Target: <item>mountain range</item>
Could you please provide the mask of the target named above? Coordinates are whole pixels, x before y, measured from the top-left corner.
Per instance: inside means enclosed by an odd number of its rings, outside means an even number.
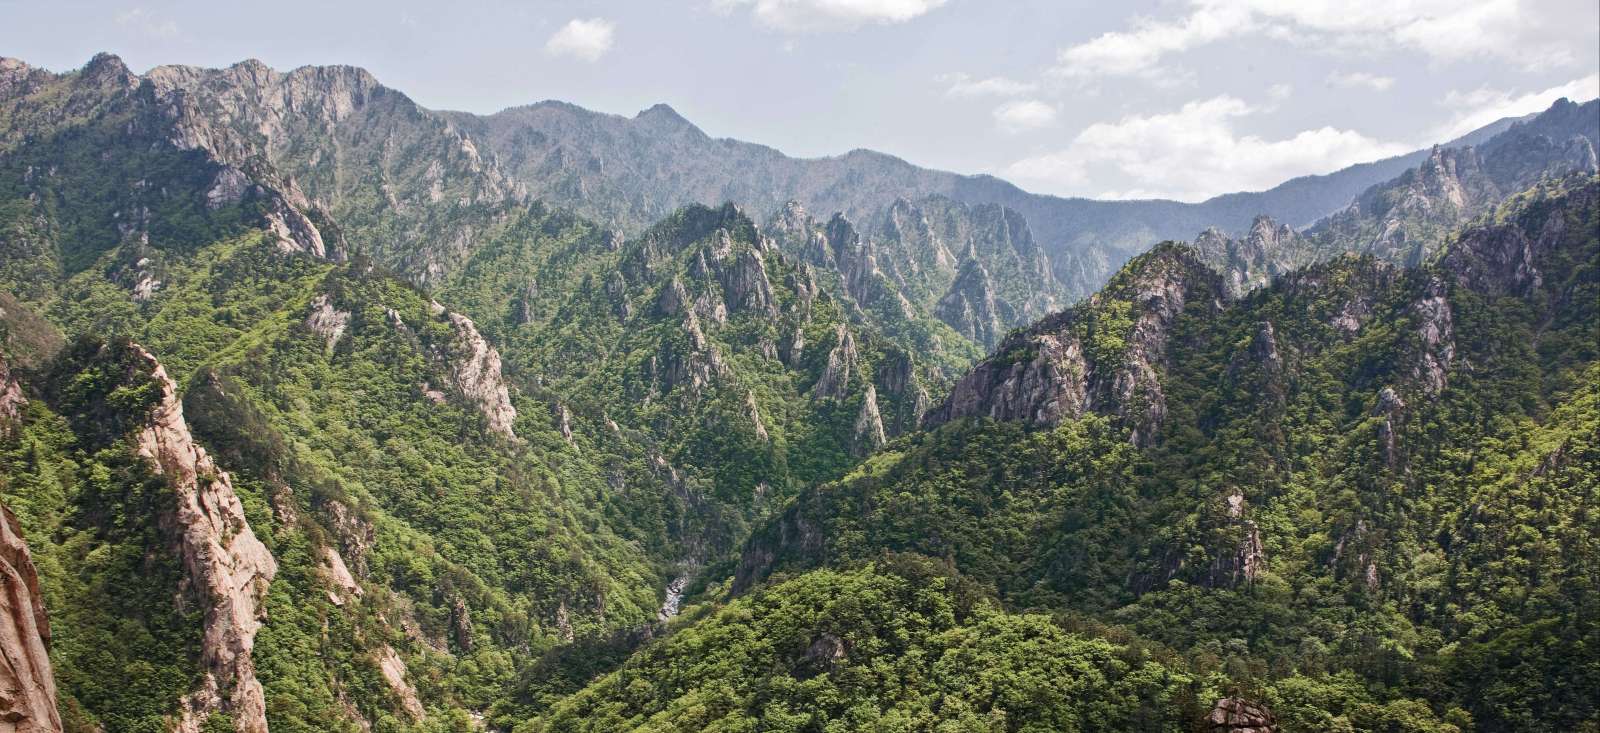
[[[550,102],[484,116],[427,110],[355,67],[158,67],[140,75],[106,54],[63,74],[0,58],[0,553],[10,588],[0,614],[0,717],[20,730],[114,731],[1037,730],[1585,730],[1600,723],[1600,514],[1594,511],[1600,436],[1600,101],[1570,102],[1413,154],[1200,203],[1091,201],[1032,195],[995,178],[932,172],[874,152],[800,161],[759,145],[710,138],[663,104],[626,119]]]

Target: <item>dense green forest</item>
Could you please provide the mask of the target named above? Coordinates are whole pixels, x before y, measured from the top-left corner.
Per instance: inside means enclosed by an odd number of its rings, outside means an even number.
[[[527,171],[477,149],[471,120],[424,109],[357,69],[159,68],[141,76],[107,55],[62,75],[6,61],[0,72],[0,494],[31,554],[0,557],[48,615],[46,671],[14,661],[26,651],[0,632],[0,656],[22,677],[49,675],[64,731],[279,731],[1215,731],[1218,711],[1245,710],[1283,731],[1600,731],[1600,198],[1588,118],[1562,105],[1477,147],[1441,150],[1304,232],[1273,225],[1148,246],[1074,304],[1051,251],[1016,210],[905,191],[878,208],[815,220],[794,202],[767,221],[733,204],[683,206],[649,224],[616,231],[528,193]],[[581,209],[653,211],[656,198]],[[8,611],[0,629],[32,628]]]

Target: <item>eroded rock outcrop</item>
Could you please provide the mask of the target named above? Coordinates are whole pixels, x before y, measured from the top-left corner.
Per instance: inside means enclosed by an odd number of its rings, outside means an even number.
[[[135,345],[137,355],[148,363],[150,377],[161,393],[146,425],[135,434],[136,449],[173,488],[177,509],[161,521],[175,539],[184,570],[186,589],[205,607],[201,662],[204,674],[201,686],[183,699],[177,729],[183,733],[199,732],[208,716],[220,712],[231,714],[240,733],[265,733],[267,727],[263,689],[255,674],[252,650],[261,623],[263,595],[277,571],[277,562],[252,531],[228,474],[217,467],[204,449],[195,443],[183,415],[175,384],[151,353]]]
[[[746,391],[745,409],[746,417],[753,423],[755,436],[763,442],[769,441],[769,434],[760,413],[759,405],[753,392]]]
[[[994,286],[987,270],[978,261],[969,259],[963,265],[957,278],[935,308],[936,317],[964,336],[980,344],[991,346],[1004,335],[1015,315],[1010,309],[997,302]]]
[[[1231,545],[1221,548],[1214,556],[1204,585],[1215,588],[1231,588],[1256,582],[1266,571],[1266,555],[1259,527],[1254,520],[1247,517],[1247,503],[1241,493],[1235,492],[1226,496],[1227,528],[1234,538]]]
[[[1238,697],[1226,697],[1218,700],[1206,720],[1211,733],[1279,733],[1280,729],[1272,712],[1264,704]]]
[[[8,430],[10,425],[19,418],[20,411],[27,401],[20,384],[12,373],[9,365],[4,357],[0,355],[0,435],[4,435]]]
[[[1384,454],[1385,465],[1392,469],[1398,465],[1400,454],[1398,440],[1398,425],[1401,423],[1406,405],[1400,396],[1391,387],[1385,387],[1380,391],[1372,415],[1384,418],[1378,429],[1378,439]]]
[[[406,714],[414,720],[422,720],[427,716],[415,688],[407,678],[408,669],[403,660],[391,646],[385,645],[378,654],[377,662],[381,675],[399,701]]]
[[[1412,376],[1427,394],[1439,394],[1446,385],[1448,371],[1454,362],[1455,352],[1453,310],[1447,297],[1448,289],[1438,278],[1433,278],[1422,298],[1412,304],[1412,314],[1419,343],[1419,351],[1412,365]]]
[[[324,575],[330,585],[328,595],[330,602],[337,606],[343,606],[350,597],[361,597],[363,590],[350,571],[341,554],[332,547],[323,547],[321,551],[321,566]]]
[[[859,356],[854,337],[844,324],[840,324],[836,327],[835,344],[829,353],[825,368],[812,390],[813,396],[819,399],[842,399],[848,392],[853,374],[858,370]]]
[[[955,385],[946,401],[924,417],[924,428],[965,417],[985,417],[1053,426],[1091,411],[1120,417],[1135,444],[1148,445],[1166,416],[1166,406],[1159,375],[1166,365],[1166,347],[1173,325],[1190,304],[1210,312],[1222,309],[1225,292],[1219,277],[1196,258],[1191,249],[1166,244],[1133,261],[1102,292],[1081,305],[1045,319],[1026,331],[1010,336],[986,359]]]
[[[0,581],[4,587],[0,591],[0,733],[59,733],[63,728],[56,704],[56,688],[48,653],[50,629],[41,594],[36,570],[16,518],[8,507],[0,504]]]
[[[1223,274],[1229,293],[1236,297],[1270,284],[1274,278],[1315,261],[1317,254],[1311,243],[1304,239],[1292,228],[1266,216],[1257,216],[1244,238],[1235,239],[1214,228],[1202,232],[1193,243],[1203,260]]]
[[[858,455],[864,455],[872,452],[887,442],[885,430],[877,399],[876,389],[874,385],[869,384],[866,389],[862,405],[854,424],[854,439],[853,450]]]
[[[511,403],[506,382],[502,374],[501,358],[498,352],[478,331],[473,321],[465,316],[445,309],[435,302],[432,306],[434,314],[448,321],[454,333],[454,340],[443,348],[442,355],[450,386],[477,407],[492,431],[508,438],[515,438],[513,427],[518,412]]]
[[[311,303],[311,311],[305,320],[305,326],[313,332],[325,339],[327,352],[332,352],[348,327],[351,316],[350,312],[336,308],[327,294],[320,294]]]
[[[706,335],[694,310],[689,309],[681,326],[687,341],[681,344],[677,339],[663,340],[656,352],[645,364],[646,375],[658,393],[664,394],[683,387],[691,398],[697,397],[715,381],[724,377],[730,372],[718,348]]]
[[[761,252],[753,249],[746,249],[735,255],[733,263],[722,270],[720,277],[728,308],[735,311],[752,311],[770,316],[776,315],[776,302],[771,283],[767,276],[765,260]]]

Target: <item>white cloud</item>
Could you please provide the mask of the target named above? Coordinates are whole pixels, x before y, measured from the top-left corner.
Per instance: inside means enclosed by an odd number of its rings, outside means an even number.
[[[847,31],[869,24],[890,24],[903,23],[921,16],[945,4],[946,0],[712,0],[712,8],[722,13],[745,7],[750,8],[757,22],[766,27],[785,32]]]
[[[1600,96],[1600,72],[1540,91],[1518,94],[1496,89],[1482,88],[1470,91],[1450,91],[1442,103],[1457,110],[1455,117],[1432,134],[1433,138],[1427,142],[1444,142],[1506,117],[1515,117],[1540,112],[1562,97],[1578,102],[1584,102]]]
[[[1435,61],[1453,61],[1471,57],[1499,58],[1526,68],[1545,68],[1574,62],[1573,40],[1560,38],[1558,25],[1527,0],[1300,0],[1292,3],[1275,0],[1189,0],[1187,14],[1177,19],[1136,18],[1130,30],[1109,32],[1060,51],[1055,72],[1070,78],[1090,79],[1108,76],[1130,76],[1160,79],[1167,73],[1160,65],[1165,57],[1219,41],[1253,34],[1325,48],[1388,46],[1416,51]]]
[[[1131,115],[1115,122],[1096,123],[1083,130],[1064,150],[1016,161],[1006,171],[1009,177],[1051,192],[1107,198],[1170,198],[1195,202],[1224,192],[1266,189],[1295,176],[1331,172],[1340,168],[1405,152],[1411,146],[1372,139],[1355,131],[1326,127],[1302,131],[1280,140],[1238,133],[1235,122],[1256,112],[1259,108],[1227,95],[1190,102],[1175,112],[1147,115]],[[1096,181],[1115,181],[1117,189],[1091,188]]]
[[[1162,22],[1147,18],[1136,18],[1134,30],[1106,32],[1088,41],[1062,50],[1058,56],[1057,73],[1067,77],[1090,78],[1104,75],[1149,76],[1157,74],[1159,62],[1164,55],[1183,51],[1248,31],[1253,19],[1249,9],[1226,3],[1197,3],[1192,13],[1187,17],[1175,22]]]
[[[938,81],[949,85],[945,94],[952,97],[981,97],[985,96],[1006,97],[1018,96],[1031,93],[1037,90],[1038,85],[1030,82],[1023,82],[1000,76],[996,76],[983,79],[975,79],[964,72],[940,76]]]
[[[1327,78],[1328,83],[1342,88],[1364,88],[1379,92],[1386,91],[1394,85],[1395,81],[1393,77],[1377,75],[1364,72],[1336,72],[1330,74]]]
[[[1029,99],[1009,102],[996,108],[993,113],[997,126],[1003,131],[1009,133],[1019,133],[1048,126],[1056,120],[1057,111],[1053,106],[1038,100]]]
[[[117,25],[132,28],[149,39],[163,40],[175,38],[180,32],[179,27],[176,22],[170,19],[163,20],[159,19],[141,6],[118,14],[116,18]]]
[[[596,61],[611,49],[614,43],[615,26],[611,21],[601,18],[573,19],[551,36],[545,44],[546,52],[553,56],[567,56],[590,62]]]

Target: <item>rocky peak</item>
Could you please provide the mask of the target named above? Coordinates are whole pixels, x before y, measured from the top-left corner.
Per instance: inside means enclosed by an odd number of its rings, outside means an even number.
[[[732,264],[722,269],[721,282],[729,308],[736,311],[749,310],[771,316],[776,315],[776,301],[771,283],[767,275],[765,259],[759,250],[743,249],[736,255]]]
[[[1220,278],[1203,264],[1190,248],[1166,243],[1129,263],[1100,294],[1073,308],[1051,317],[1003,340],[992,355],[955,384],[947,400],[924,417],[925,428],[972,415],[1052,426],[1090,411],[1117,416],[1130,431],[1131,440],[1141,446],[1151,441],[1167,413],[1159,376],[1166,364],[1166,343],[1174,323],[1191,304],[1212,312],[1222,309],[1225,292]],[[1123,345],[1113,353],[1099,353],[1090,346],[1118,341]],[[1105,323],[1132,323],[1109,333],[1099,334]]]
[[[219,470],[205,450],[195,443],[184,417],[176,386],[152,354],[133,344],[136,357],[144,362],[161,395],[143,427],[134,436],[138,452],[172,486],[177,502],[173,513],[161,518],[161,524],[173,537],[184,568],[186,585],[204,610],[204,629],[200,660],[205,673],[200,688],[183,698],[177,729],[183,733],[197,733],[213,713],[231,714],[240,733],[267,733],[264,691],[256,678],[252,652],[255,635],[260,627],[265,591],[278,570],[275,560],[251,529],[228,473]]]
[[[635,121],[644,125],[650,130],[656,132],[673,132],[681,134],[693,134],[704,136],[703,132],[666,103],[658,103],[638,113],[635,117]]]
[[[1309,246],[1292,227],[1281,224],[1269,216],[1257,216],[1245,236],[1234,240],[1217,228],[1209,228],[1195,238],[1194,247],[1203,261],[1224,275],[1229,294],[1236,297],[1269,284],[1276,277],[1312,262],[1315,257]]]
[[[113,85],[131,88],[138,84],[138,77],[132,73],[120,57],[109,52],[99,52],[81,69],[84,80],[100,85]]]
[[[875,277],[881,274],[874,246],[871,241],[861,237],[850,221],[841,214],[835,214],[826,225],[824,233],[827,246],[827,252],[841,277],[846,293],[858,302],[870,302]]]
[[[36,569],[16,518],[9,508],[0,503],[0,578],[4,579],[4,592],[0,594],[0,731],[23,733],[59,733],[64,729],[56,705],[56,687],[48,652],[51,634]]]

